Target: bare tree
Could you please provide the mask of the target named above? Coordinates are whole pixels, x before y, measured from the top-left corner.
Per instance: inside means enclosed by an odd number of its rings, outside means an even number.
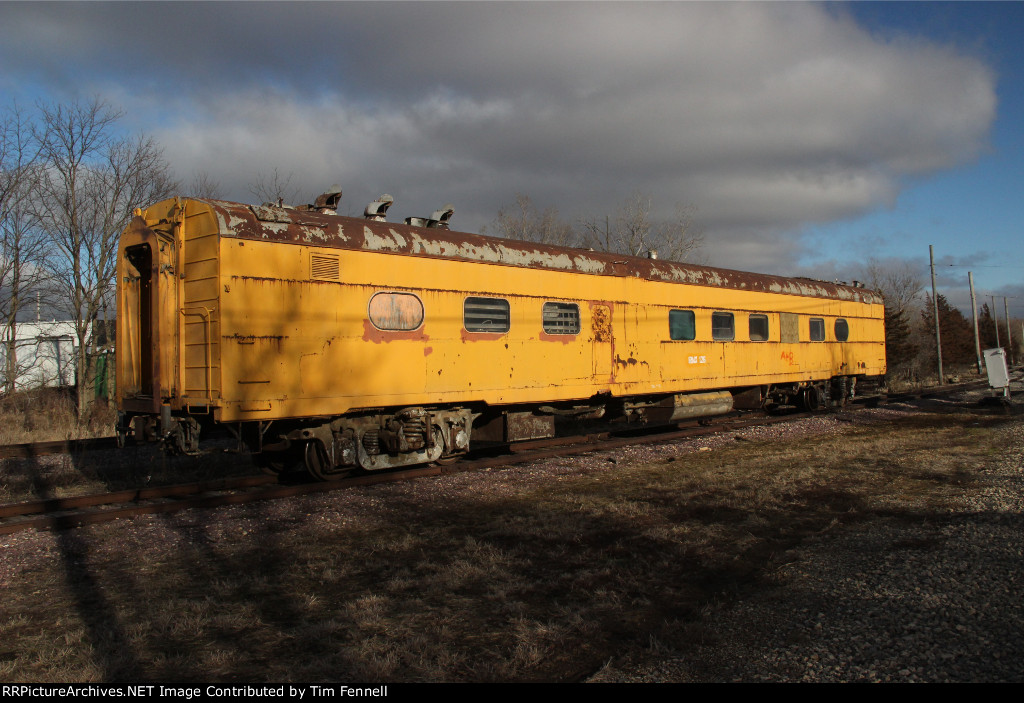
[[[542,212],[537,211],[528,195],[517,194],[515,207],[503,206],[498,213],[498,217],[493,226],[497,236],[510,239],[562,246],[575,246],[577,239],[577,235],[570,224],[560,219],[557,209],[551,206]]]
[[[885,263],[873,258],[865,265],[863,275],[866,285],[880,294],[885,301],[886,308],[902,313],[907,312],[914,304],[924,287],[924,277],[907,261],[892,261]]]
[[[894,378],[912,374],[917,361],[923,360],[927,363],[934,364],[934,355],[928,363],[927,349],[933,349],[933,345],[928,344],[927,331],[915,311],[915,304],[924,286],[924,277],[909,262],[891,260],[884,263],[872,257],[864,267],[862,275],[866,285],[882,296],[885,308],[885,329],[887,376]]]
[[[297,202],[299,195],[299,190],[290,186],[295,173],[291,172],[286,176],[282,176],[275,166],[271,174],[259,173],[255,182],[248,185],[249,192],[261,203],[284,204]]]
[[[193,177],[189,184],[186,193],[188,196],[207,199],[220,200],[224,197],[220,182],[213,179],[208,172],[203,171],[193,172]]]
[[[0,322],[3,326],[3,387],[6,392],[13,392],[24,365],[19,366],[17,347],[17,322],[19,314],[31,297],[41,294],[46,277],[45,263],[49,250],[47,241],[38,227],[38,219],[32,200],[40,175],[38,145],[32,136],[30,124],[21,110],[15,105],[0,120]]]
[[[602,219],[585,219],[581,221],[582,237],[587,246],[602,251],[638,256],[648,252],[655,252],[662,258],[683,262],[703,245],[703,236],[692,223],[692,208],[677,206],[674,218],[668,221],[653,220],[651,216],[652,199],[639,191],[627,198],[614,218],[607,216]]]
[[[693,215],[696,210],[695,206],[677,204],[675,208],[674,217],[670,220],[658,222],[655,227],[653,242],[661,257],[669,260],[682,262],[692,260],[703,246],[704,240],[703,232],[696,226],[693,220]]]
[[[170,177],[168,165],[154,140],[144,136],[125,137],[118,134],[115,124],[122,114],[97,97],[89,102],[40,106],[40,120],[36,135],[45,164],[40,183],[40,215],[43,228],[51,238],[55,249],[51,269],[75,325],[78,346],[76,363],[79,413],[83,414],[89,405],[90,357],[94,343],[93,329],[100,312],[111,306],[119,236],[130,219],[135,208],[169,196],[177,186]]]

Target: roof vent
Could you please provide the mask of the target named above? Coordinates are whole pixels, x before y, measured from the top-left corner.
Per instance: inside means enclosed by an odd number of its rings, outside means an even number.
[[[280,199],[276,206],[308,212],[315,211],[322,214],[337,215],[337,208],[340,202],[342,195],[341,186],[336,184],[331,186],[329,190],[323,193],[316,198],[315,203],[311,205],[307,204],[294,207],[284,204]],[[273,206],[273,203],[264,203],[265,206]]]
[[[449,229],[448,223],[454,212],[454,208],[452,204],[446,204],[441,209],[434,212],[427,224],[427,227]]]
[[[330,189],[316,198],[314,205],[314,209],[323,214],[328,214],[337,215],[337,208],[342,196],[342,190],[339,184],[333,184]]]
[[[366,206],[364,213],[365,218],[373,221],[386,222],[386,213],[389,207],[393,204],[394,200],[392,196],[385,194]]]
[[[405,219],[405,224],[413,226],[444,229],[449,229],[448,223],[454,212],[454,208],[452,204],[446,204],[442,209],[435,211],[430,218],[414,217],[409,217]]]

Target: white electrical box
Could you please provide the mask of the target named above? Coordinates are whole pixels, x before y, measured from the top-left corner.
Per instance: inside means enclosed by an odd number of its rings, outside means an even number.
[[[1006,361],[1006,354],[1003,348],[986,349],[983,353],[990,387],[995,388],[1007,388],[1009,385],[1009,374]]]

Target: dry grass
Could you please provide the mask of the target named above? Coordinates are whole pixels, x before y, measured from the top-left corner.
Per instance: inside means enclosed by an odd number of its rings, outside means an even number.
[[[971,382],[987,380],[987,374],[979,373],[974,365],[945,365],[942,382],[938,377],[936,368],[922,375],[915,373],[910,376],[891,375],[886,377],[886,385],[890,393],[905,393],[923,390],[940,385]]]
[[[82,419],[77,418],[76,401],[73,389],[44,388],[30,391],[19,392],[0,398],[0,445],[109,436],[113,436],[116,419],[116,410],[105,401],[97,401]]]
[[[599,457],[525,468],[351,491],[339,497],[311,497],[211,512],[192,512],[54,534],[7,538],[0,560],[0,577],[7,582],[0,606],[0,679],[24,681],[172,680],[177,681],[563,681],[584,678],[615,657],[682,651],[705,636],[700,615],[709,605],[749,591],[801,540],[862,520],[942,521],[1001,448],[1000,424],[1019,420],[968,415],[919,415],[884,426],[849,425],[830,435],[790,441],[745,441],[710,452],[665,454],[655,462],[614,464]]]
[[[213,481],[229,476],[251,475],[256,471],[249,457],[235,454],[216,454],[199,457],[171,457],[162,452],[158,444],[130,446],[123,450],[81,452],[73,455],[54,455],[25,459],[0,460],[0,502],[9,503],[83,495],[199,481]]]
[[[74,456],[54,455],[29,459],[0,461],[0,501],[5,503],[205,480],[254,473],[254,467],[248,458],[232,455],[212,454],[198,459],[166,456],[156,444],[134,446],[117,452],[84,452]],[[81,420],[77,419],[74,389],[40,389],[0,397],[0,444],[9,444],[113,436],[117,409],[103,401],[96,401]]]

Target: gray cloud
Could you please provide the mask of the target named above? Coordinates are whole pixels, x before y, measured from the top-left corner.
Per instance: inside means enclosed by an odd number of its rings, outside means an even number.
[[[207,171],[235,197],[248,198],[246,186],[261,171],[295,172],[295,183],[311,196],[332,182],[340,182],[354,211],[385,190],[396,196],[397,215],[423,214],[446,201],[455,202],[458,228],[478,230],[521,191],[542,205],[557,204],[565,217],[606,213],[637,189],[651,194],[666,216],[678,202],[695,204],[712,264],[764,270],[782,270],[798,253],[801,226],[850,217],[893,202],[905,180],[963,163],[983,152],[996,109],[995,78],[990,67],[953,47],[871,35],[831,6],[757,3],[480,3],[43,4],[0,5],[3,21],[1,58],[8,81],[35,80],[63,90],[105,94],[126,107],[133,122],[159,137],[179,174]]]

